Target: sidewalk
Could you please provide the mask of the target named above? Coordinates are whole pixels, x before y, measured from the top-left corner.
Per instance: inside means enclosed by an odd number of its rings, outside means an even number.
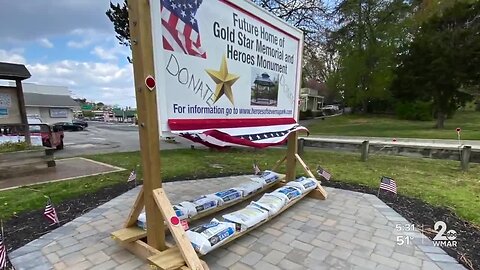
[[[466,269],[441,249],[433,246],[431,241],[418,231],[409,232],[396,230],[396,224],[405,225],[409,222],[373,195],[330,188],[326,188],[330,197],[324,201],[305,198],[271,221],[228,245],[213,251],[203,258],[211,269],[320,269],[404,269],[415,270]],[[110,238],[110,233],[121,228],[140,189],[138,187],[122,195],[9,254],[16,270],[73,269],[150,269],[149,265],[122,248]],[[173,203],[234,186],[248,179],[243,176],[207,179],[168,183],[163,184],[170,199]],[[400,245],[397,241],[397,236],[410,237],[411,243]]]
[[[81,157],[76,157],[74,158],[68,158],[56,160],[56,166],[39,170],[33,174],[11,178],[3,179],[0,180],[0,190],[10,189],[22,186],[30,185],[49,182],[63,181],[85,177],[122,171],[126,170],[109,164],[108,164]]]

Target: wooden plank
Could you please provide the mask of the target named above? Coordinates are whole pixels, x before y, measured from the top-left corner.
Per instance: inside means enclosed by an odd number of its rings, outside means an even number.
[[[148,258],[148,261],[164,270],[171,270],[180,268],[185,265],[185,261],[178,247],[176,246],[171,248],[170,248],[156,255],[152,256]]]
[[[161,187],[160,162],[159,139],[158,114],[156,91],[150,91],[145,84],[145,78],[149,75],[155,76],[153,60],[153,50],[150,7],[149,0],[128,0],[129,14],[129,22],[132,45],[132,50],[136,96],[138,112],[140,145],[143,169],[144,185],[144,199],[147,223],[147,240],[149,245],[160,250],[165,250],[165,232],[161,214],[154,201],[153,190]]]
[[[302,167],[307,175],[311,178],[316,179],[315,175],[314,175],[306,164],[301,157],[297,154],[295,154],[295,157]]]
[[[316,189],[315,189],[310,193],[309,197],[324,200],[328,197],[328,194],[324,188],[319,183]],[[301,157],[297,154],[295,154],[295,156],[298,162],[300,163],[304,170],[310,178],[316,179],[315,175],[314,175],[306,164]]]
[[[175,210],[174,212],[173,207],[162,188],[157,189],[153,190],[154,198],[156,202],[159,209],[167,222],[167,225],[170,230],[185,261],[188,267],[189,267],[193,270],[202,270],[204,269],[202,265],[198,256],[192,246],[189,239],[184,230],[180,225],[174,225],[169,221],[171,217],[176,217]]]
[[[124,242],[133,242],[140,239],[144,238],[146,236],[146,232],[142,229],[138,227],[134,226],[132,227],[124,228],[111,233],[112,238],[117,241]]]
[[[328,194],[326,190],[321,186],[318,186],[317,188],[311,191],[308,195],[308,197],[321,200],[324,200],[328,198]]]
[[[156,255],[160,253],[161,252],[151,247],[146,243],[141,240],[135,240],[137,241],[126,243],[128,242],[119,242],[120,245],[125,248],[138,257],[144,260],[146,260],[150,257]]]
[[[295,156],[297,153],[297,140],[298,136],[297,132],[293,132],[288,135],[287,151],[287,156],[286,161],[287,161],[286,182],[291,181],[295,179],[296,173],[296,160]]]
[[[144,196],[143,185],[138,195],[130,212],[124,227],[126,228],[134,226],[136,226],[137,220],[139,215],[143,209],[144,207]]]
[[[287,158],[286,154],[282,159],[278,160],[274,166],[273,166],[271,170],[274,171],[275,171],[284,163]]]

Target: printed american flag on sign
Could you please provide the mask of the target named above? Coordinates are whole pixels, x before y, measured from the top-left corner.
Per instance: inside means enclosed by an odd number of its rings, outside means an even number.
[[[0,269],[2,269],[6,268],[7,264],[7,256],[6,247],[3,238],[3,229],[2,232],[0,234]]]
[[[395,194],[397,194],[397,187],[396,183],[393,179],[388,177],[382,176],[380,185],[380,189],[386,190],[391,192]]]
[[[44,216],[54,224],[59,224],[59,222],[57,214],[55,209],[50,199],[48,199],[44,212]]]
[[[197,20],[195,17],[198,9],[204,0],[162,0],[161,15],[162,18],[163,46],[165,50],[183,53],[189,55],[206,58],[206,52],[202,49],[199,29]]]
[[[331,177],[331,174],[329,173],[325,170],[319,166],[317,168],[317,173],[326,180],[329,181]]]

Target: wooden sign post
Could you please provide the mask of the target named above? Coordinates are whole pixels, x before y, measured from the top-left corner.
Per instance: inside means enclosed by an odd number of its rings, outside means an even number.
[[[139,128],[141,157],[144,183],[133,206],[123,229],[113,232],[112,237],[131,252],[142,258],[147,260],[154,266],[163,269],[178,269],[207,270],[208,266],[199,257],[193,248],[183,228],[179,223],[172,206],[162,186],[160,171],[159,130],[157,99],[157,84],[155,78],[151,15],[149,0],[128,0],[128,5],[131,43],[134,71],[134,76]],[[265,192],[270,189],[280,187],[295,179],[297,162],[301,165],[306,174],[312,178],[316,178],[297,153],[297,132],[293,132],[289,135],[287,154],[272,169],[276,170],[286,159],[286,177],[279,183],[274,183],[263,188],[260,192]],[[317,188],[301,196],[301,198],[307,195],[314,198],[321,199],[327,199],[327,193],[319,183]],[[136,226],[138,217],[144,207],[146,216],[147,226],[146,231]],[[221,206],[201,214],[193,218],[198,218],[214,214],[237,203]],[[165,243],[166,228],[176,243]],[[234,235],[230,241],[244,235],[247,231]],[[285,206],[282,212],[298,201],[300,198]],[[251,198],[253,194],[238,201],[244,201]],[[269,220],[250,228],[253,229]]]
[[[162,187],[160,168],[159,133],[158,122],[156,89],[149,90],[146,78],[151,77],[151,74],[155,74],[154,70],[152,36],[150,9],[148,0],[128,0],[128,4],[131,42],[134,70],[134,76],[139,128],[141,157],[143,172],[143,204],[138,204],[134,215],[130,218],[136,221],[143,205],[147,214],[147,241],[148,245],[156,249],[161,250],[165,250],[165,232],[160,211],[156,206],[153,195],[153,190]]]

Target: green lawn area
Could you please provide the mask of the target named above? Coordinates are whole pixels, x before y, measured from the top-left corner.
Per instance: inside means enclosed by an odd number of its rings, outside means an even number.
[[[307,163],[313,168],[320,164],[332,173],[335,180],[366,185],[378,189],[380,175],[392,176],[397,182],[399,194],[419,198],[431,204],[446,207],[453,210],[461,217],[480,226],[480,178],[480,164],[471,164],[471,169],[466,173],[460,171],[458,162],[445,160],[417,159],[403,157],[372,155],[367,163],[359,162],[359,154],[351,153],[339,153],[319,151],[309,151],[303,156]],[[260,169],[268,169],[279,159],[284,155],[285,151],[280,149],[256,150],[234,150],[218,152],[217,151],[184,149],[162,151],[162,176],[165,181],[180,179],[189,179],[230,174],[252,173],[251,165],[254,159],[259,161]],[[54,203],[58,203],[65,199],[78,196],[86,192],[92,192],[102,187],[119,183],[125,183],[130,172],[126,171],[101,176],[89,177],[77,180],[38,185],[31,187],[52,197]],[[45,201],[41,193],[34,192],[26,188],[18,189],[0,192],[0,202],[3,206],[0,210],[0,217],[4,219],[11,217],[13,213],[43,208]],[[135,167],[140,161],[139,152],[93,155],[89,158],[130,169]],[[299,175],[304,173],[298,168]],[[284,168],[280,168],[279,172],[284,172]],[[141,178],[140,170],[137,177]]]
[[[434,129],[435,121],[415,121],[401,120],[397,119],[393,116],[373,115],[344,115],[323,120],[319,119],[313,123],[308,125],[308,127],[312,135],[330,135],[353,136],[387,137],[394,138],[415,138],[438,139],[457,139],[457,134],[455,130],[458,126],[462,129],[461,138],[467,140],[480,140],[480,112],[470,111],[458,111],[452,119],[447,119],[445,123],[445,129],[440,130]]]

